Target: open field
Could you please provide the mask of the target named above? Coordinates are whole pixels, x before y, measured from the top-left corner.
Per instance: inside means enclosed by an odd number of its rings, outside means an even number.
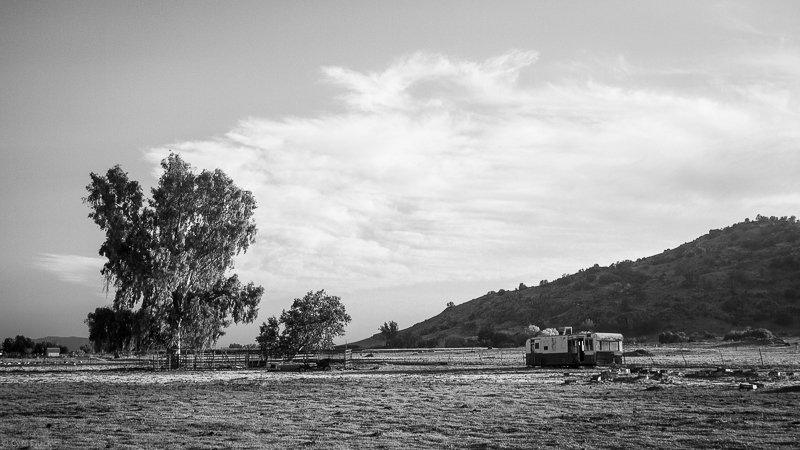
[[[13,448],[393,448],[734,448],[796,448],[800,438],[800,376],[776,376],[777,366],[717,378],[681,376],[699,370],[669,369],[669,376],[621,375],[611,381],[589,381],[600,369],[528,369],[521,367],[521,357],[511,364],[511,351],[482,364],[460,363],[452,352],[449,361],[414,365],[407,358],[392,365],[379,352],[357,361],[354,369],[300,374],[251,370],[190,372],[110,371],[0,371],[0,449]],[[770,357],[787,369],[797,363],[794,346],[769,352]],[[738,348],[744,362],[762,358],[756,348]],[[714,354],[717,348],[690,348],[691,352]],[[740,390],[741,383],[761,384],[757,390]],[[666,348],[663,358],[675,354],[680,347]]]
[[[770,367],[793,371],[800,371],[800,350],[794,339],[789,346],[750,345],[746,342],[728,344],[717,341],[662,345],[624,345],[626,352],[644,350],[649,356],[624,358],[625,364],[663,368],[703,368],[724,366],[744,368]],[[431,364],[466,365],[482,366],[487,365],[496,365],[506,367],[514,367],[525,366],[524,349],[518,348],[491,349],[479,348],[465,349],[413,349],[391,350],[365,350],[353,353],[353,361],[360,364],[399,365]]]

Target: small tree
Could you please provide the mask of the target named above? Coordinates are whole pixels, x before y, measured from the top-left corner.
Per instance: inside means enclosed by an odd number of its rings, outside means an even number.
[[[386,343],[386,348],[393,348],[397,347],[398,336],[399,332],[399,328],[397,322],[391,321],[387,323],[385,322],[379,329],[379,330]]]
[[[6,338],[2,345],[3,351],[9,353],[16,353],[30,355],[33,351],[36,345],[36,343],[30,338],[26,337],[23,335],[18,335],[14,338]]]
[[[587,318],[579,324],[578,329],[579,327],[579,331],[590,331],[588,332],[594,331],[595,325],[595,324],[592,320]]]
[[[93,313],[89,313],[85,322],[89,328],[89,338],[93,345],[96,352],[107,351],[107,352],[122,351],[127,351],[131,349],[131,343],[133,339],[134,315],[132,311],[126,309],[122,309],[115,311],[107,307],[96,308]]]
[[[477,334],[477,337],[480,343],[484,345],[491,345],[491,344],[496,332],[493,324],[487,323],[480,328]]]
[[[281,347],[281,339],[279,327],[279,320],[273,316],[268,318],[267,322],[262,323],[260,327],[260,334],[255,338],[262,352],[267,358],[280,356],[282,354]]]
[[[291,360],[300,353],[311,353],[333,347],[333,339],[338,336],[344,335],[344,327],[351,321],[351,317],[346,313],[344,305],[340,301],[340,297],[327,295],[324,290],[309,292],[301,299],[294,299],[291,309],[282,311],[280,319],[271,318],[268,323],[262,324],[257,340],[263,349],[278,349],[286,358]],[[283,330],[277,340],[275,339],[279,325],[283,325]]]
[[[665,331],[659,335],[659,343],[681,343],[690,341],[690,338],[683,331],[674,333],[670,331]]]
[[[466,341],[463,337],[455,335],[449,335],[444,340],[444,348],[461,348],[466,346]]]

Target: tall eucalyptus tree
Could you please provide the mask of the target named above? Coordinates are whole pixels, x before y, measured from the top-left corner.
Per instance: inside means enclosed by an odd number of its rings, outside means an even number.
[[[235,274],[229,274],[234,266],[234,256],[247,250],[255,241],[257,229],[252,216],[257,204],[251,192],[238,188],[228,176],[219,169],[196,174],[189,164],[173,153],[160,163],[164,171],[150,199],[145,199],[140,185],[117,165],[102,176],[91,173],[91,182],[86,188],[89,194],[83,200],[93,211],[88,215],[107,235],[98,253],[108,259],[101,272],[106,282],[106,287],[115,289],[114,308],[148,309],[150,315],[163,321],[172,345],[177,346],[179,353],[184,343],[195,349],[213,345],[231,323],[250,323],[255,319],[263,288],[250,283],[243,285]]]

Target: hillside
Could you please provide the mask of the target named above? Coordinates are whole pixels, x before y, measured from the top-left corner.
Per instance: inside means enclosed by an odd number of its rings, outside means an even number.
[[[70,336],[72,337],[47,336],[42,338],[33,339],[34,342],[48,342],[55,343],[62,346],[66,346],[70,351],[78,351],[82,345],[91,345],[89,338]]]
[[[513,291],[499,290],[445,310],[438,315],[399,332],[398,346],[463,345],[475,344],[493,331],[500,331],[509,342],[524,342],[529,324],[542,328],[564,326],[587,328],[587,319],[592,330],[621,332],[629,336],[652,336],[666,330],[694,333],[708,332],[718,334],[747,326],[768,328],[774,332],[796,332],[800,323],[800,223],[795,219],[758,216],[756,220],[739,223],[723,229],[715,229],[693,241],[659,254],[634,261],[623,261],[604,267],[597,265],[534,287],[521,286]],[[378,334],[353,345],[369,346],[382,345],[384,341]]]

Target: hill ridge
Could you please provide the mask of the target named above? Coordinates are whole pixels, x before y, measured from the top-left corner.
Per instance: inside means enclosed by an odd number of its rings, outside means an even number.
[[[45,336],[45,337],[33,339],[32,340],[37,343],[42,342],[50,342],[67,347],[69,351],[78,351],[82,345],[91,345],[90,341],[88,337],[84,337],[72,336],[67,337],[57,336]]]
[[[667,330],[676,331],[723,334],[733,328],[766,327],[777,332],[795,331],[800,323],[800,224],[794,216],[777,218],[758,215],[755,220],[747,220],[721,229],[711,229],[707,234],[656,255],[614,263],[607,266],[593,266],[549,282],[543,280],[539,286],[528,287],[523,284],[513,290],[500,289],[446,309],[439,314],[400,331],[396,342],[397,346],[485,345],[487,334],[500,332],[506,335],[508,343],[521,344],[529,333],[528,326],[534,325],[540,328],[562,326],[589,327],[597,331],[618,331],[630,336],[651,336]],[[377,334],[351,345],[370,346],[384,345],[384,338]]]

